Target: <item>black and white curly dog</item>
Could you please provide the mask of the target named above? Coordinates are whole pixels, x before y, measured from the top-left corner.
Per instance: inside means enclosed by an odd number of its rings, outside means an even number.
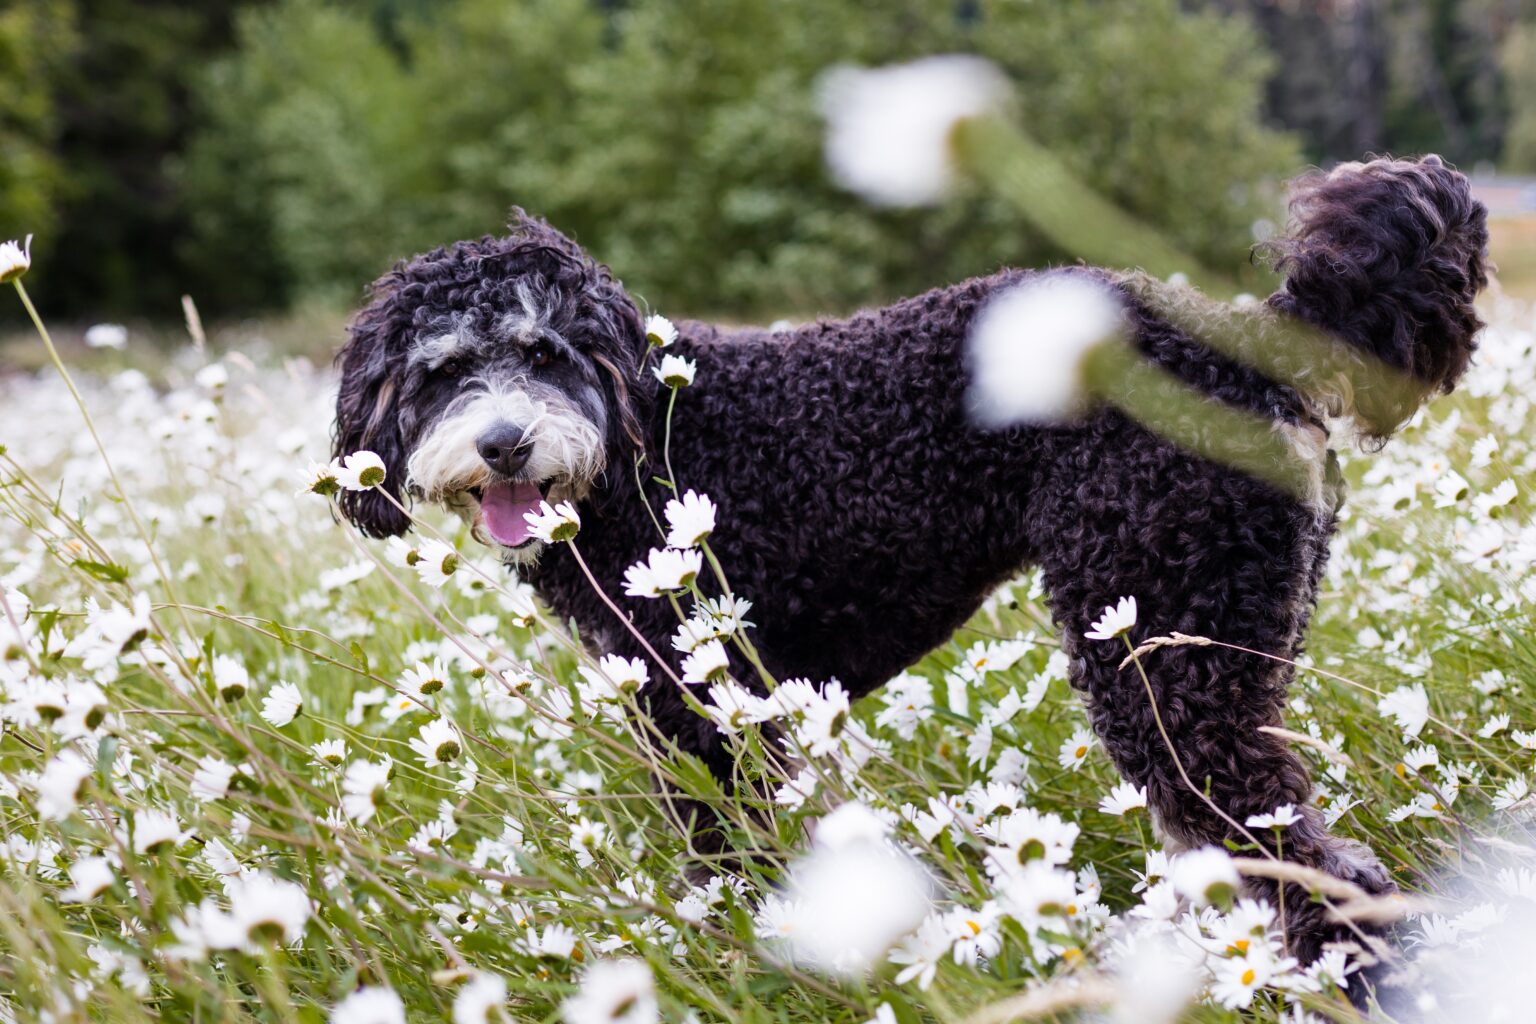
[[[1299,653],[1335,521],[1332,500],[1303,498],[1179,448],[1106,405],[1067,423],[987,431],[967,417],[967,330],[989,297],[1035,272],[1007,269],[877,309],[779,332],[681,322],[674,350],[697,361],[698,378],[677,400],[669,454],[680,486],[709,494],[721,511],[711,542],[736,592],[752,599],[756,647],[776,678],[839,679],[853,697],[867,694],[949,637],[999,584],[1037,565],[1093,724],[1123,777],[1146,786],[1158,829],[1173,849],[1239,838],[1178,776],[1135,669],[1121,669],[1124,648],[1080,639],[1105,606],[1128,594],[1140,601],[1138,635],[1197,634],[1289,659]],[[624,571],[660,542],[635,493],[643,485],[654,508],[671,495],[647,480],[659,462],[664,420],[640,311],[607,269],[547,223],[519,215],[508,237],[461,242],[402,263],[376,282],[342,353],[336,453],[372,449],[385,459],[392,497],[437,502],[459,510],[597,651],[644,654],[583,577],[568,547],[531,540],[520,515],[543,498],[574,501],[582,514],[580,550],[608,595],[621,595]],[[1276,246],[1284,283],[1266,302],[1407,373],[1416,386],[1386,402],[1337,387],[1309,396],[1222,356],[1151,311],[1119,275],[1081,267],[1048,273],[1093,275],[1118,287],[1139,352],[1216,401],[1256,412],[1324,451],[1324,413],[1352,413],[1363,436],[1384,439],[1429,395],[1450,390],[1467,366],[1481,325],[1472,302],[1486,282],[1486,215],[1461,174],[1433,157],[1349,164],[1295,184],[1289,236]],[[1185,770],[1232,819],[1310,801],[1309,772],[1281,739],[1259,727],[1280,725],[1291,669],[1282,662],[1225,648],[1180,646],[1147,659],[1153,689]],[[1286,833],[1284,855],[1383,894],[1395,883],[1367,848],[1329,834],[1315,809]],[[659,728],[729,781],[732,765],[713,724],[692,711],[655,670],[643,696]],[[1295,884],[1286,899],[1292,949],[1306,961],[1340,931]],[[345,493],[343,513],[369,536],[400,535],[411,522],[380,493]],[[676,621],[666,601],[629,601],[624,608],[655,649],[668,652]]]

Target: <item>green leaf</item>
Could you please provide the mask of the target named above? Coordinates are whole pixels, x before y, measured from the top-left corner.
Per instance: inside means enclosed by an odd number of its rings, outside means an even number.
[[[126,583],[130,572],[126,567],[113,563],[103,563],[80,559],[76,559],[70,565],[101,581],[120,584]]]

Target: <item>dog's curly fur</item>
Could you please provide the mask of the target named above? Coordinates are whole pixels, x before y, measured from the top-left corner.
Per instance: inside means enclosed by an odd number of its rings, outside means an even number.
[[[1124,778],[1146,787],[1159,830],[1177,848],[1239,838],[1178,776],[1136,671],[1122,668],[1123,647],[1081,639],[1100,610],[1127,594],[1139,600],[1139,633],[1195,633],[1287,660],[1299,653],[1327,553],[1335,510],[1183,451],[1108,406],[1069,423],[984,431],[966,417],[966,332],[988,298],[1032,273],[1011,269],[855,315],[774,333],[681,322],[674,350],[698,362],[698,379],[677,399],[669,452],[679,486],[707,493],[720,508],[712,544],[736,592],[753,601],[754,643],[776,678],[838,679],[854,697],[866,694],[949,638],[993,589],[1029,565],[1042,567],[1052,610],[1095,729]],[[372,448],[387,461],[391,493],[406,499],[405,460],[430,419],[435,399],[406,356],[412,338],[451,314],[491,321],[515,307],[517,287],[533,287],[554,310],[603,398],[607,466],[582,505],[581,552],[607,594],[621,595],[624,570],[660,542],[635,490],[658,465],[664,420],[655,409],[657,386],[642,375],[647,349],[639,311],[605,269],[544,222],[520,216],[511,237],[460,243],[401,264],[378,282],[343,354],[336,452]],[[1412,403],[1355,395],[1362,432],[1384,438],[1432,391],[1449,391],[1467,365],[1480,324],[1471,302],[1485,282],[1486,218],[1463,176],[1432,158],[1351,164],[1302,181],[1294,191],[1292,231],[1275,249],[1286,283],[1267,302],[1406,372],[1423,387]],[[1285,856],[1383,893],[1394,883],[1369,850],[1326,833],[1303,762],[1263,726],[1279,726],[1293,669],[1285,662],[1218,646],[1159,650],[1148,662],[1152,688],[1184,768],[1233,819],[1300,804],[1305,818],[1286,832]],[[1156,315],[1127,289],[1122,292],[1139,352],[1208,396],[1299,429],[1318,429],[1310,398],[1220,355]],[[596,650],[644,655],[592,590],[567,546],[552,546],[521,570],[560,617],[573,619]],[[713,724],[687,709],[679,692],[656,673],[642,696],[659,728],[729,781],[733,765]],[[1286,912],[1293,952],[1309,960],[1337,930],[1298,886],[1289,887]],[[402,533],[409,521],[381,496],[345,496],[344,513],[371,535]],[[634,600],[623,606],[659,652],[677,624],[667,602]],[[1050,273],[1091,274],[1113,286],[1124,279],[1087,267]],[[670,494],[647,482],[645,497],[657,508]]]

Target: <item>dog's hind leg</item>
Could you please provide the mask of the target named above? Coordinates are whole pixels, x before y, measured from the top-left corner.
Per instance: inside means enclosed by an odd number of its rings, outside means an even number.
[[[1376,895],[1394,890],[1391,877],[1366,847],[1329,835],[1319,812],[1309,804],[1313,789],[1305,766],[1283,740],[1263,728],[1279,726],[1307,620],[1331,522],[1331,511],[1304,506],[1249,480],[1225,479],[1215,488],[1209,476],[1165,472],[1141,481],[1120,478],[1080,488],[1048,512],[1053,547],[1043,557],[1053,613],[1063,630],[1073,684],[1084,694],[1094,727],[1123,776],[1146,789],[1155,821],[1173,849],[1257,840],[1269,854],[1341,877]],[[1106,607],[1125,595],[1137,598],[1140,614],[1131,641],[1178,631],[1237,646],[1166,646],[1143,655],[1144,681],[1124,639],[1092,640],[1083,636]],[[1286,885],[1285,915],[1290,951],[1305,963],[1316,957],[1325,941],[1360,937],[1337,922],[1297,884]],[[1276,840],[1273,830],[1245,829],[1246,819],[1288,803],[1303,816]],[[1275,884],[1255,879],[1249,890],[1275,902]]]

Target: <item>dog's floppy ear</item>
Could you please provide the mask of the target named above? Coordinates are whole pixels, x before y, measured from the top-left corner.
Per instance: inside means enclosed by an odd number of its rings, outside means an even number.
[[[628,459],[635,452],[645,450],[646,429],[656,389],[644,369],[649,345],[638,309],[619,283],[613,280],[605,268],[600,268],[599,281],[592,291],[593,301],[594,341],[591,356],[601,375],[604,394],[611,411],[608,444],[610,452]]]
[[[369,537],[399,536],[410,528],[410,518],[378,490],[386,491],[397,502],[402,502],[405,467],[405,450],[396,403],[400,374],[404,364],[413,304],[406,301],[403,268],[398,266],[371,286],[372,301],[349,324],[349,340],[337,357],[341,369],[333,454],[339,458],[361,449],[375,452],[385,463],[386,479],[380,488],[366,491],[343,491],[338,501],[345,517]]]

